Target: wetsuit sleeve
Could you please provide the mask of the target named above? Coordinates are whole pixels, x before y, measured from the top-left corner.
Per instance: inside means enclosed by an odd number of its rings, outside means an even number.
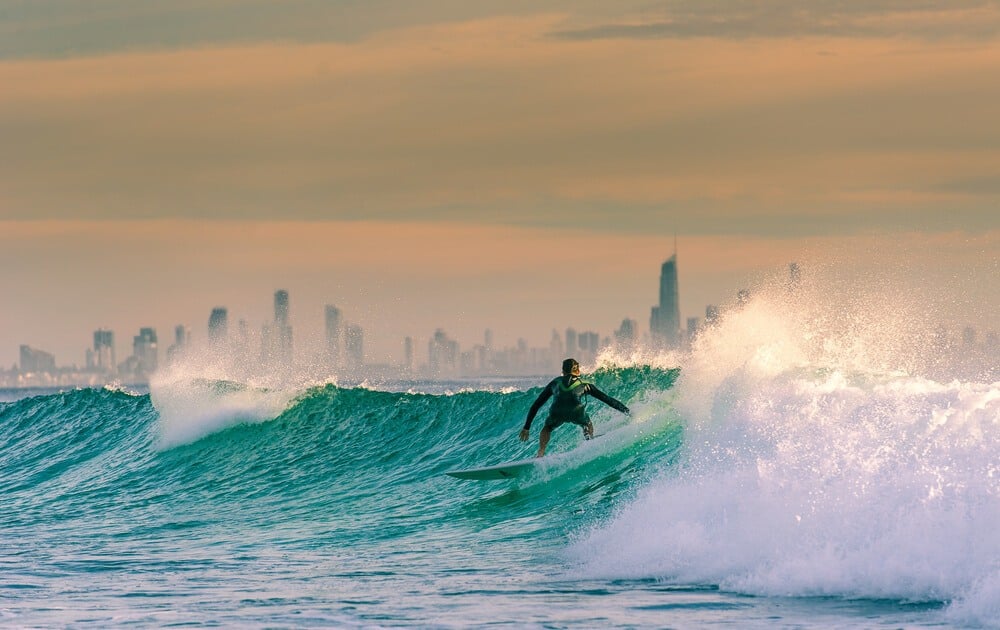
[[[588,388],[587,393],[597,399],[609,406],[625,414],[630,414],[630,410],[626,405],[602,392],[597,387],[592,384],[588,384]]]
[[[523,429],[529,429],[535,417],[540,409],[549,399],[552,395],[551,383],[546,386],[533,403],[529,411]]]

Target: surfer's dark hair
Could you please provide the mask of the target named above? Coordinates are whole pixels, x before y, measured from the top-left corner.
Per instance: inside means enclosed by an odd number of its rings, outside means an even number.
[[[563,374],[570,374],[574,369],[579,367],[579,363],[575,359],[571,358],[566,358],[562,363],[562,370]]]

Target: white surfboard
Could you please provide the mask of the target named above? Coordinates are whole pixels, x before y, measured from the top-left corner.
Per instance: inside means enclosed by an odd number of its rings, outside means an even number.
[[[540,467],[550,465],[556,461],[560,461],[573,451],[561,453],[551,454],[542,458],[534,457],[490,466],[467,469],[448,471],[445,474],[461,479],[476,480],[501,480],[527,476]],[[595,440],[606,434],[602,433],[596,435],[581,446],[593,444]]]
[[[539,458],[531,458],[522,460],[483,467],[459,470],[447,471],[445,474],[461,479],[476,480],[498,480],[511,479],[526,475],[532,471],[539,462]]]

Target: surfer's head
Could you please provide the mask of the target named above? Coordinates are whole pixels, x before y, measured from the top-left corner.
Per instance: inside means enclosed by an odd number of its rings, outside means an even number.
[[[564,375],[574,375],[578,376],[580,373],[580,368],[579,364],[575,359],[571,358],[566,358],[562,363],[562,371]]]

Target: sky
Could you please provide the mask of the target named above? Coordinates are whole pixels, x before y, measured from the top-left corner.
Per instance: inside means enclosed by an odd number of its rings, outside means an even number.
[[[0,0],[0,367],[15,364],[21,343],[54,353],[59,364],[80,363],[97,327],[113,328],[121,358],[141,326],[156,326],[164,347],[179,323],[204,340],[210,309],[221,305],[256,328],[272,316],[273,291],[286,288],[301,352],[319,332],[324,304],[335,304],[365,329],[369,361],[401,361],[404,335],[423,343],[440,326],[468,348],[491,327],[498,344],[547,345],[553,328],[611,332],[628,316],[646,331],[661,264],[677,247],[682,317],[703,315],[705,304],[725,304],[740,289],[794,261],[871,272],[893,267],[906,282],[956,294],[948,324],[1000,330],[1000,79],[1000,1],[762,0],[577,1],[207,0]]]

